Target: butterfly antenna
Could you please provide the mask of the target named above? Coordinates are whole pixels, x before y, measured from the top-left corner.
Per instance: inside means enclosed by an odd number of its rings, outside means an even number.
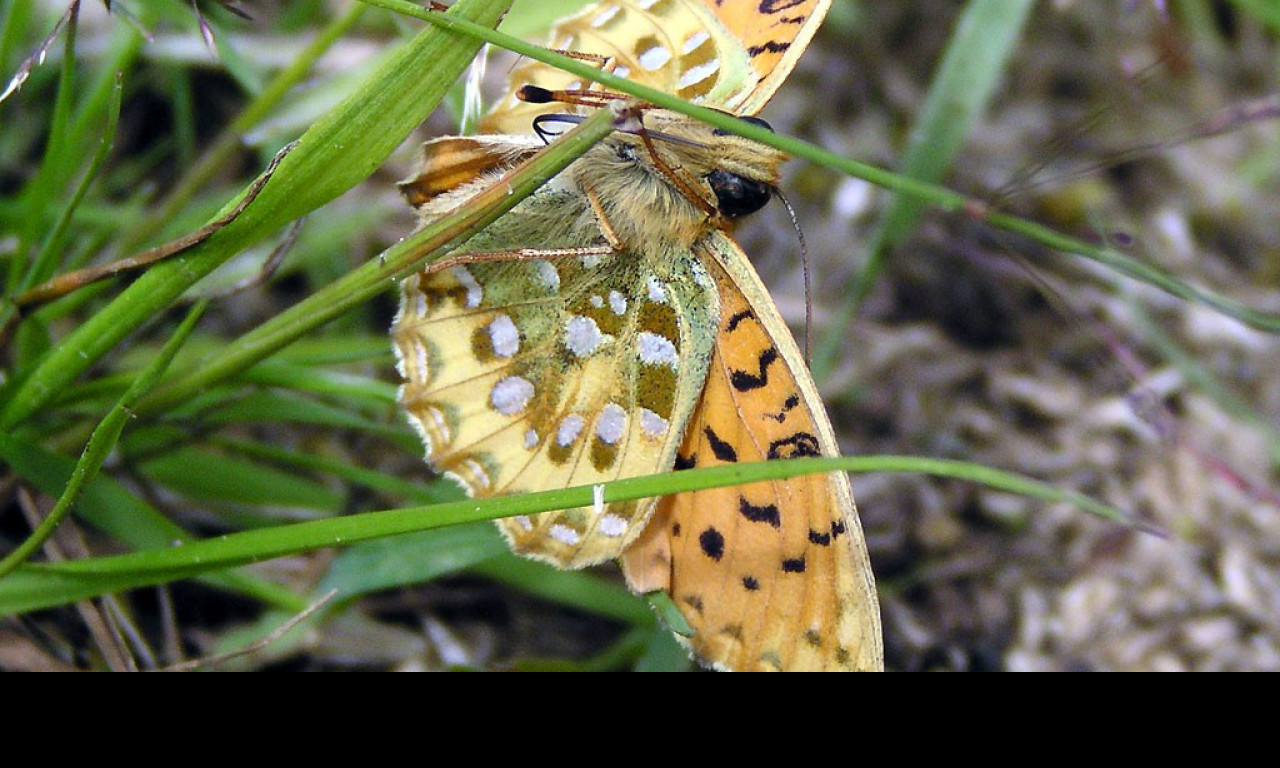
[[[805,319],[804,356],[806,364],[811,366],[811,351],[813,344],[813,304],[812,279],[808,257],[806,240],[796,212],[781,191],[775,187],[772,191],[774,196],[781,201],[787,212],[797,237],[800,248],[803,276],[805,303]]]
[[[581,124],[587,118],[577,115],[556,113],[536,116],[532,121],[533,129],[537,135],[544,143],[549,145],[552,139],[561,135],[561,131],[549,129],[548,125],[560,123],[567,124]]]

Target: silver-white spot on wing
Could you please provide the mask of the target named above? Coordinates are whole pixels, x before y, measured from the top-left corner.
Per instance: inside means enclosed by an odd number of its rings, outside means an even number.
[[[580,534],[574,529],[562,524],[555,524],[550,527],[549,534],[551,538],[567,546],[576,546],[580,540]]]
[[[664,46],[660,45],[656,45],[640,53],[638,60],[642,67],[650,71],[655,71],[660,69],[672,60],[672,52]]]
[[[602,410],[596,428],[596,436],[603,442],[609,445],[616,445],[625,433],[626,421],[626,412],[622,407],[614,403],[609,403]]]
[[[620,6],[615,5],[611,3],[606,3],[601,6],[600,13],[593,17],[589,23],[593,28],[599,28],[604,26],[622,10]]]
[[[685,70],[680,76],[678,80],[679,87],[683,89],[697,84],[714,77],[720,68],[718,60],[713,59]]]
[[[610,309],[617,315],[621,316],[626,312],[628,304],[626,297],[620,292],[616,290],[611,290],[608,297]]]
[[[558,292],[560,285],[560,276],[555,266],[546,260],[538,260],[533,263],[534,270],[537,277],[542,284],[552,292]]]
[[[450,271],[453,276],[466,291],[465,306],[469,308],[478,308],[483,300],[484,293],[482,288],[471,273],[464,266],[455,266]]]
[[[498,381],[493,387],[490,394],[490,402],[493,408],[503,415],[512,416],[520,412],[525,408],[535,392],[534,385],[529,380],[519,376],[508,376]]]
[[[656,439],[663,437],[667,432],[669,428],[669,422],[658,414],[646,408],[641,408],[640,413],[640,426],[643,433],[649,438]]]
[[[626,519],[610,513],[601,516],[598,526],[600,532],[606,536],[613,538],[619,537],[625,533],[629,524]]]
[[[647,286],[649,299],[656,303],[665,303],[667,300],[666,288],[655,276],[649,276]]]
[[[508,315],[500,314],[488,326],[491,345],[495,354],[501,357],[510,358],[518,353],[520,340],[519,332],[515,324]]]
[[[682,53],[686,55],[694,51],[710,38],[710,33],[705,30],[697,30],[694,34],[690,35],[685,41],[682,47]]]
[[[565,346],[577,357],[584,358],[591,356],[613,337],[601,332],[596,322],[591,318],[583,316],[573,316],[566,321],[564,339]]]
[[[570,414],[563,419],[557,429],[556,436],[556,441],[559,446],[563,447],[567,447],[573,443],[581,434],[585,426],[585,421],[582,416],[575,414]]]
[[[641,362],[650,365],[664,365],[674,369],[678,369],[679,357],[677,349],[674,343],[662,335],[642,330],[637,336],[638,354]]]

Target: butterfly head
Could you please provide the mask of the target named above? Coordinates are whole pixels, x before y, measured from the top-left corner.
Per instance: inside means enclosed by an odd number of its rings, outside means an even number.
[[[643,121],[633,129],[623,129],[609,141],[606,151],[614,155],[613,169],[620,174],[609,178],[632,179],[632,193],[638,198],[646,197],[641,192],[660,190],[672,198],[654,207],[642,208],[649,216],[654,209],[664,211],[674,231],[695,235],[711,227],[727,228],[736,219],[758,211],[774,195],[781,165],[787,158],[785,154],[772,148],[674,112],[649,108],[643,112]],[[757,118],[744,118],[767,129],[769,124]]]
[[[751,214],[761,209],[778,190],[772,181],[755,178],[751,175],[755,169],[747,166],[738,169],[744,174],[718,167],[705,176],[706,180],[717,199],[717,208],[721,214],[727,218],[732,219]],[[747,115],[743,120],[771,131],[772,127],[762,119]],[[717,129],[712,133],[718,137],[727,137],[735,135],[721,129]],[[776,165],[772,171],[776,179]]]
[[[732,220],[759,211],[775,193],[779,165],[787,158],[783,153],[727,131],[700,123],[676,112],[626,104],[618,95],[588,91],[553,91],[534,85],[524,85],[516,94],[520,101],[535,104],[561,103],[582,108],[609,105],[619,113],[619,134],[637,137],[650,157],[646,160],[639,149],[625,139],[614,143],[615,149],[623,160],[649,165],[664,176],[698,208],[723,220]],[[558,132],[548,127],[557,123],[579,123],[585,118],[578,114],[543,114],[532,120],[535,133],[546,142]],[[772,127],[764,120],[753,116],[741,116],[744,122],[772,131]]]

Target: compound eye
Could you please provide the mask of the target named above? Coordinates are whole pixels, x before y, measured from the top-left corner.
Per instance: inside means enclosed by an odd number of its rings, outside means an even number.
[[[761,209],[773,194],[773,187],[766,183],[750,179],[722,170],[714,170],[705,177],[717,199],[717,208],[722,215],[731,219],[751,214]]]
[[[766,121],[760,118],[752,116],[743,116],[738,119],[758,126],[770,131],[773,131],[772,126]],[[722,136],[731,134],[721,129],[715,129],[712,135]]]

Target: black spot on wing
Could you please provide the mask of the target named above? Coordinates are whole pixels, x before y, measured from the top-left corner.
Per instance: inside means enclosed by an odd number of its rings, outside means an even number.
[[[768,367],[778,359],[778,352],[776,348],[771,346],[760,354],[758,361],[758,372],[754,374],[745,371],[737,370],[731,371],[730,382],[734,389],[740,392],[747,392],[765,387],[768,383]]]
[[[806,564],[804,556],[797,558],[784,559],[782,562],[782,571],[788,573],[804,573],[806,569]]]
[[[723,635],[727,636],[741,642],[744,637],[742,624],[729,624],[724,626],[718,631]]]
[[[711,427],[704,428],[704,434],[711,448],[713,455],[719,460],[726,463],[733,463],[738,461],[738,457],[736,451],[731,444],[723,440],[713,431]]]
[[[723,535],[712,527],[709,527],[699,535],[699,544],[705,555],[717,562],[721,560],[724,554],[724,550],[725,540]]]
[[[741,322],[747,319],[754,318],[754,313],[750,310],[743,310],[732,316],[726,324],[725,329],[726,332],[733,332]]]
[[[759,582],[754,576],[744,576],[742,580],[742,584],[745,589],[749,591],[757,591],[761,588]]]
[[[829,546],[833,537],[830,533],[820,532],[810,529],[808,536],[810,543],[819,546]]]
[[[772,442],[766,455],[769,460],[818,456],[822,455],[817,439],[813,434],[802,431]]]
[[[792,393],[784,402],[782,409],[776,414],[769,414],[768,417],[780,423],[784,423],[789,412],[795,408],[800,404],[800,400],[798,394]]]
[[[747,50],[748,56],[753,58],[763,53],[782,53],[786,51],[790,48],[790,43],[785,41],[769,41],[763,44],[749,47]]]
[[[776,505],[768,504],[756,506],[752,504],[744,497],[740,497],[740,514],[749,521],[759,523],[767,523],[775,529],[780,528],[780,512]]]
[[[674,467],[675,470],[684,470],[696,467],[697,461],[696,454],[687,458],[679,454],[678,453],[675,458]]]
[[[766,16],[777,14],[795,7],[806,4],[810,0],[761,0],[758,6],[758,12]]]
[[[682,598],[683,602],[699,614],[702,614],[704,610],[704,604],[701,598],[696,595],[687,595]]]
[[[682,527],[678,522],[672,524],[671,532],[673,537],[680,537],[682,532]]]
[[[832,521],[831,528],[831,533],[833,540],[846,533],[846,526],[842,520]]]
[[[805,642],[811,646],[816,648],[821,646],[822,642],[821,634],[815,630],[811,629],[806,631],[803,635]]]

